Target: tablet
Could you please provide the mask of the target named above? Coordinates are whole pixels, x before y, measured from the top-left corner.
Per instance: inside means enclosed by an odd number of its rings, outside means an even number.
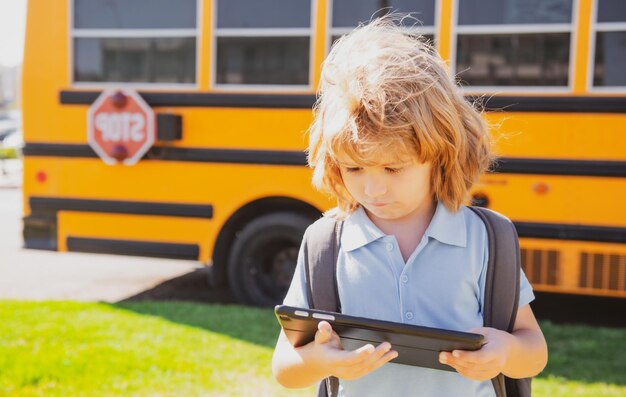
[[[456,371],[452,367],[439,362],[438,356],[441,351],[466,350],[478,350],[482,346],[484,337],[479,334],[405,324],[351,316],[338,313],[279,305],[275,307],[275,314],[289,341],[295,348],[313,341],[319,321],[328,321],[341,340],[343,348],[347,350],[355,350],[369,343],[375,346],[385,341],[392,345],[392,349],[398,352],[398,357],[390,361],[396,363],[449,371]]]

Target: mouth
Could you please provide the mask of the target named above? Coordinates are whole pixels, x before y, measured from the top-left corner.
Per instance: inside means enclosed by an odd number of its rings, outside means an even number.
[[[386,203],[376,202],[374,203],[370,203],[369,205],[373,207],[383,207],[389,204]]]

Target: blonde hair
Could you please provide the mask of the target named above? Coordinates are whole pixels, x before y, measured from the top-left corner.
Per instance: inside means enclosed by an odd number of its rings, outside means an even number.
[[[308,163],[313,169],[313,186],[337,198],[338,210],[333,213],[341,217],[353,212],[359,205],[350,195],[344,185],[337,160],[338,155],[347,156],[359,164],[376,164],[381,153],[394,153],[401,157],[410,157],[420,162],[431,162],[433,198],[442,202],[452,211],[457,211],[461,205],[469,200],[469,191],[480,175],[488,169],[492,158],[487,124],[478,111],[466,101],[452,77],[448,74],[446,65],[432,47],[421,38],[403,28],[398,15],[388,15],[358,27],[335,43],[323,64],[317,102],[314,107],[314,120],[310,128]]]

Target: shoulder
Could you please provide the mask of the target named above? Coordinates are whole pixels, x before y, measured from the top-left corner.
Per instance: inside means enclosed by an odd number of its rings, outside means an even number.
[[[474,207],[462,206],[461,208],[464,212],[466,219],[468,219],[472,222],[482,224],[484,227],[484,222],[483,218],[489,219],[492,223],[495,222],[503,224],[512,224],[511,220],[505,216],[493,210],[487,208],[481,207]],[[481,215],[477,214],[480,213]]]
[[[464,206],[462,207],[478,216],[475,212],[480,212],[485,216],[492,220],[508,223],[511,223],[510,219],[500,213],[488,208],[475,206],[471,207]]]
[[[324,216],[311,224],[306,230],[303,237],[303,244],[308,247],[324,247],[328,245],[330,241],[335,239],[335,232],[337,228],[339,220],[332,217]]]
[[[488,229],[488,233],[492,233],[497,236],[511,236],[517,239],[517,234],[516,229],[512,221],[504,215],[492,210],[480,207],[475,207],[469,208],[465,207],[468,211],[473,213],[474,219],[478,219],[483,225],[483,228]]]
[[[494,238],[498,236],[497,240],[506,241],[510,238],[514,240],[518,238],[515,226],[511,220],[505,216],[495,211],[480,207],[470,207],[463,206],[462,209],[465,214],[468,237],[468,245],[473,244],[487,246],[489,243],[489,235],[491,234]],[[470,237],[474,236],[472,243]]]
[[[332,232],[336,226],[338,222],[341,222],[341,220],[328,216],[323,216],[311,224],[307,229],[305,235],[309,235],[317,233],[323,233]]]
[[[468,246],[481,247],[486,246],[488,237],[485,224],[481,217],[472,208],[462,205],[459,211],[462,211],[465,221]]]
[[[484,229],[485,225],[481,217],[476,212],[476,210],[481,211],[487,210],[483,208],[477,209],[477,207],[471,207],[463,205],[461,206],[459,211],[462,211],[466,224],[468,231],[474,230],[478,228],[479,229]]]

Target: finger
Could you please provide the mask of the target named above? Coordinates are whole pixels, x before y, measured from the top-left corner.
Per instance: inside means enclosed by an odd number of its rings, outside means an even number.
[[[361,377],[383,366],[383,365],[397,357],[398,357],[398,352],[391,350],[385,353],[372,362],[368,359],[363,362],[355,364],[350,366],[344,367],[340,367],[341,371],[345,378],[352,379],[356,379]]]
[[[440,363],[449,365],[451,366],[456,365],[460,365],[466,367],[470,367],[474,368],[488,366],[496,361],[495,357],[488,361],[479,361],[481,362],[474,361],[470,361],[463,358],[465,357],[455,357],[453,353],[445,352],[441,352],[439,355],[439,359]]]
[[[318,330],[315,335],[315,343],[320,344],[328,343],[331,340],[333,332],[331,325],[325,321],[321,321],[318,325]]]
[[[487,380],[496,376],[499,372],[494,364],[490,362],[483,364],[477,364],[463,361],[455,358],[449,353],[441,352],[439,361],[453,368],[462,375],[473,380]]]
[[[445,364],[455,369],[456,371],[465,376],[471,374],[473,375],[481,373],[490,372],[486,369],[482,368],[477,368],[473,366],[469,365],[469,366],[458,362],[454,362],[448,361]]]
[[[464,362],[476,364],[484,364],[495,360],[495,356],[485,348],[480,350],[473,351],[455,350],[450,354],[454,360],[460,360]]]
[[[372,370],[379,368],[390,361],[398,357],[399,355],[398,351],[390,350],[384,354],[377,360],[373,363],[372,368]]]
[[[477,380],[481,381],[491,379],[498,375],[494,371],[485,369],[478,369],[455,364],[456,365],[451,365],[458,373],[465,377],[473,380]]]
[[[464,373],[473,372],[490,372],[489,367],[478,367],[474,365],[460,362],[449,362],[451,363],[446,364],[451,366],[459,371],[463,371]]]
[[[355,352],[360,353],[358,354],[367,353],[365,356],[366,356],[375,352],[376,348],[371,344],[367,344],[355,350]]]
[[[391,346],[388,342],[384,342],[379,345],[372,353],[364,357],[363,361],[352,363],[347,367],[354,367],[361,368],[363,371],[368,372],[383,365],[387,362],[397,357],[398,353],[395,351],[391,350]]]
[[[362,363],[365,365],[372,365],[375,363],[382,357],[387,353],[389,352],[391,348],[391,344],[387,342],[384,342],[379,345],[376,348],[372,354],[368,356],[364,362]]]
[[[333,362],[338,366],[345,367],[349,367],[353,366],[360,365],[369,357],[374,353],[375,349],[373,345],[368,344],[363,346],[358,349],[351,351],[337,351],[332,358]]]

